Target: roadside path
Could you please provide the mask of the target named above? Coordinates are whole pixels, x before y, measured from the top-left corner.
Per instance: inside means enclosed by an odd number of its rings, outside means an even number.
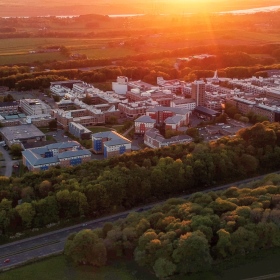
[[[1,146],[0,147],[0,153],[3,155],[4,161],[5,159],[4,163],[6,167],[5,166],[5,171],[4,176],[9,177],[12,175],[13,168],[13,164],[19,161],[15,160],[12,160],[12,159],[7,151]]]

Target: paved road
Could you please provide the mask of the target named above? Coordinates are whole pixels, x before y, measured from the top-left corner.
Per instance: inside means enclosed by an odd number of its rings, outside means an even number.
[[[131,212],[140,212],[148,210],[155,206],[165,202],[164,201],[151,204],[113,215],[107,217],[101,218],[91,221],[86,224],[81,224],[59,230],[49,233],[26,239],[0,246],[0,269],[12,267],[23,263],[27,261],[47,255],[53,254],[62,253],[65,241],[68,235],[72,233],[77,232],[83,229],[88,228],[93,229],[98,227],[102,227],[104,222],[113,222],[119,219],[124,218]],[[260,179],[266,175],[256,177],[225,185],[208,189],[202,192],[215,191],[225,189],[233,185],[237,186],[248,182]],[[180,196],[180,198],[187,198],[192,194]],[[4,263],[4,259],[10,259],[10,263]]]
[[[280,273],[276,273],[274,274],[270,274],[256,277],[243,279],[244,280],[263,280],[276,279],[280,279]]]
[[[30,238],[29,238],[0,246],[0,269],[12,267],[33,259],[38,258],[52,254],[59,253],[63,252],[64,245],[67,238],[71,233],[74,233],[86,228],[95,229],[93,228],[102,227],[103,223],[108,222],[113,222],[121,218],[125,218],[131,211],[126,212],[104,218],[102,218],[89,222],[85,224],[81,224],[59,230],[45,234]],[[5,259],[10,259],[10,263],[4,263]]]
[[[5,166],[5,171],[4,176],[10,177],[12,174],[13,168],[13,164],[19,161],[13,161],[8,152],[1,146],[0,147],[0,152],[3,156],[4,157],[5,163],[4,163],[6,167]]]

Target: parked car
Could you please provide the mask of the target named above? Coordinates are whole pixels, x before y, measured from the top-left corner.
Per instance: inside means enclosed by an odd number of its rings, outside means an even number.
[[[5,258],[4,263],[9,263],[10,261],[10,259],[6,259]]]

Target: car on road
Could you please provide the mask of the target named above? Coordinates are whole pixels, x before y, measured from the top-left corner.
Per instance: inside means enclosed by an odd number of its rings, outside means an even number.
[[[10,261],[10,259],[6,259],[5,258],[4,263],[9,263]]]

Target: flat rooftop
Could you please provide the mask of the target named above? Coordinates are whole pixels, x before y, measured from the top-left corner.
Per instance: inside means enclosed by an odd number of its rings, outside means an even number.
[[[32,124],[26,124],[24,125],[14,126],[8,127],[4,127],[0,129],[1,134],[9,141],[16,139],[28,139],[38,137],[42,137],[46,135],[37,128],[37,127]]]

